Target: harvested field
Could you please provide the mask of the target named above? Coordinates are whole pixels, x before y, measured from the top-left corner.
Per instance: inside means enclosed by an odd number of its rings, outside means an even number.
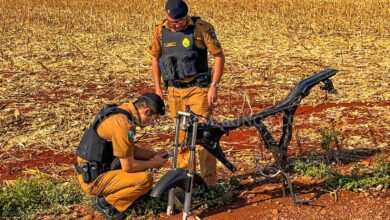
[[[331,166],[346,174],[358,165],[370,169],[381,154],[389,163],[390,123],[390,2],[385,0],[352,1],[346,0],[271,1],[187,0],[192,15],[197,15],[213,24],[226,56],[225,70],[213,118],[220,120],[226,120],[258,112],[283,99],[297,82],[327,67],[333,67],[341,71],[332,78],[339,93],[335,95],[328,94],[316,87],[304,100],[295,117],[293,138],[290,144],[289,153],[291,159],[306,158],[313,160],[324,157],[324,150],[321,146],[324,132],[333,131],[337,133],[339,158],[341,162]],[[88,1],[52,0],[0,0],[0,183],[6,182],[22,176],[31,176],[40,173],[57,178],[74,178],[73,165],[76,147],[84,129],[92,119],[94,114],[105,104],[129,102],[142,93],[154,91],[150,57],[147,53],[154,25],[162,16],[165,0],[140,1],[124,0],[111,1],[103,0]],[[218,176],[238,176],[247,189],[257,193],[240,198],[231,205],[203,211],[198,215],[207,219],[268,219],[273,218],[304,219],[390,219],[389,190],[353,192],[342,189],[336,202],[332,193],[320,191],[324,180],[295,176],[299,195],[317,198],[313,206],[296,208],[289,197],[283,199],[279,184],[251,180],[248,176],[255,171],[254,156],[261,156],[263,164],[272,161],[270,153],[266,151],[254,128],[243,128],[222,139],[223,148],[229,160],[238,167],[239,172],[232,174],[219,163]],[[139,143],[146,147],[168,147],[172,142],[174,133],[172,120],[168,114],[153,128],[146,128],[146,134]],[[81,204],[70,208],[71,213],[62,213],[60,218],[71,219],[87,216],[95,218],[99,215]],[[281,118],[272,117],[265,122],[279,135]],[[168,169],[168,165],[156,174],[156,180]]]

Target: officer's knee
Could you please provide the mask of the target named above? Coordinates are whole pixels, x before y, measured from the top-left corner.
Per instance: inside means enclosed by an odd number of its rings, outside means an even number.
[[[140,177],[141,180],[142,178],[142,182],[139,187],[145,189],[145,191],[147,191],[151,189],[153,184],[153,178],[152,174],[147,172],[143,172]]]
[[[152,187],[153,183],[153,175],[150,173],[148,173],[147,182],[147,188],[149,191]]]

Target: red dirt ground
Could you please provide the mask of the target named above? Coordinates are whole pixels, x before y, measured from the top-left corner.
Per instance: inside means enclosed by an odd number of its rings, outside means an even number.
[[[0,184],[6,180],[11,180],[23,176],[27,176],[32,175],[25,171],[27,170],[37,170],[44,173],[49,174],[54,174],[64,176],[74,175],[73,167],[68,166],[75,162],[75,153],[67,153],[55,152],[51,149],[45,148],[38,149],[27,149],[19,151],[15,150],[5,151],[0,151],[0,157],[2,161],[0,164]],[[58,170],[58,167],[65,164],[68,168]]]
[[[367,191],[359,193],[347,191],[340,191],[336,202],[334,195],[319,189],[321,182],[310,179],[300,178],[294,180],[298,195],[305,198],[316,198],[315,202],[308,206],[296,207],[292,202],[290,197],[282,197],[280,184],[259,182],[246,184],[245,190],[250,189],[250,193],[238,199],[231,204],[226,206],[198,213],[199,217],[206,219],[324,219],[390,219],[390,203],[388,190],[371,192]],[[0,151],[0,183],[6,180],[11,180],[21,176],[29,176],[25,169],[36,169],[44,173],[53,175],[68,176],[74,175],[72,164],[75,160],[75,153],[65,153],[47,148],[33,149]],[[221,140],[227,142],[234,142],[230,145],[231,151],[227,157],[233,161],[238,151],[251,148],[259,144],[248,144],[248,139],[257,135],[255,129],[243,129],[239,131],[234,131]],[[376,103],[355,103],[329,103],[316,106],[303,106],[298,108],[297,115],[303,117],[320,112],[327,108],[342,107],[353,110],[362,107],[383,106],[390,106],[390,102]],[[100,217],[95,212],[91,215],[82,207],[76,207],[76,218],[84,216],[88,219],[95,219]],[[239,169],[238,175],[244,176],[254,171],[246,169]],[[219,171],[219,176],[232,175],[222,167]],[[313,150],[311,145],[307,144],[302,146],[302,152]],[[170,135],[160,135],[157,140],[167,140]],[[290,148],[289,155],[295,155],[297,150]],[[154,219],[166,219],[165,214],[161,214]],[[167,219],[182,219],[180,214]],[[380,130],[373,133],[381,135]],[[370,156],[366,161],[370,162]],[[69,216],[65,218],[75,218]]]

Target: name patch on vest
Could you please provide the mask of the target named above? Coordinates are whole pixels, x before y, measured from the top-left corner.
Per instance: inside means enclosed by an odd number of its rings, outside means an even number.
[[[169,43],[165,43],[164,46],[165,47],[173,47],[177,46],[176,42],[167,42]]]
[[[186,48],[190,46],[190,40],[186,37],[185,37],[182,42],[182,45]]]

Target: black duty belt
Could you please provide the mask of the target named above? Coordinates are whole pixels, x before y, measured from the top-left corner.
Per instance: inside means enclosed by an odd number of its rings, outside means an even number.
[[[167,86],[169,87],[169,86],[177,88],[188,88],[196,86],[203,87],[207,87],[210,85],[211,81],[211,76],[208,74],[204,74],[197,77],[191,81],[189,82],[170,81],[167,82]]]
[[[110,164],[106,163],[92,162],[87,162],[80,165],[75,164],[75,167],[78,174],[81,174],[85,183],[89,183],[93,181],[101,174],[105,172],[110,170]]]

